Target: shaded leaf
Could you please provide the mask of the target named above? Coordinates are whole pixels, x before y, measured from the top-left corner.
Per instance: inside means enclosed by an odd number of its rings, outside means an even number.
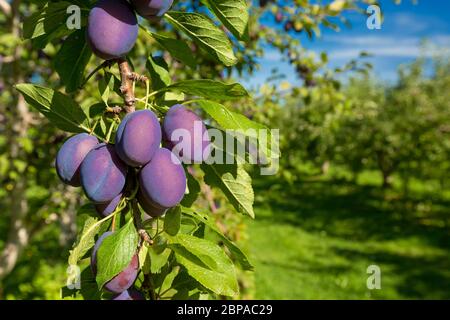
[[[84,78],[84,72],[92,53],[85,39],[85,28],[77,31],[70,35],[64,42],[54,59],[54,64],[55,68],[66,88],[66,92],[72,92],[78,89],[82,83]]]
[[[182,209],[183,213],[191,217],[207,226],[218,235],[242,267],[245,270],[253,270],[254,268],[247,257],[236,244],[227,238],[217,227],[212,217],[208,216],[208,215],[197,210],[192,209],[183,207]]]
[[[231,261],[219,246],[212,242],[204,239],[200,239],[186,234],[178,234],[177,236],[170,239],[169,247],[175,251],[175,256],[178,263],[185,267],[189,275],[206,288],[219,295],[234,296],[240,291],[237,282],[235,268]]]
[[[41,86],[30,84],[19,84],[15,86],[19,92],[22,93],[27,103],[34,107],[52,122],[56,126],[60,129],[65,131],[78,133],[84,131],[89,132],[89,126],[87,117],[80,106],[73,100],[69,97],[59,92]]]
[[[164,231],[168,234],[172,236],[174,236],[179,232],[181,223],[181,210],[179,206],[176,206],[167,211],[164,218]]]
[[[151,84],[153,90],[158,90],[167,86],[170,85],[171,81],[169,73],[167,64],[162,57],[156,57],[148,56],[146,67],[150,74],[151,78]]]
[[[205,174],[204,181],[209,185],[220,189],[238,212],[242,213],[254,218],[253,204],[254,200],[254,194],[251,182],[251,178],[247,172],[244,169],[242,165],[232,164],[211,164],[213,165],[202,164],[201,168]]]
[[[194,69],[196,66],[196,62],[193,56],[193,53],[185,41],[178,40],[155,33],[151,33],[152,37],[165,49],[170,53],[172,57],[190,67]]]

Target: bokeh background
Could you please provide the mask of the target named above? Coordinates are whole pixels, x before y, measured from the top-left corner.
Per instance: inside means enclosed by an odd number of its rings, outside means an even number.
[[[256,166],[252,172],[255,195],[255,221],[232,213],[223,197],[202,185],[204,196],[195,205],[210,208],[223,232],[247,250],[255,267],[255,273],[240,273],[241,298],[274,299],[450,299],[450,3],[441,0],[403,1],[378,1],[382,15],[381,29],[368,30],[366,9],[373,1],[332,0],[316,1],[312,0],[278,1],[261,0],[249,2],[252,17],[249,43],[237,46],[238,65],[225,69],[189,42],[201,63],[194,69],[186,68],[142,34],[132,54],[137,72],[143,72],[147,53],[163,55],[170,67],[173,79],[208,78],[242,82],[251,92],[253,99],[229,105],[250,117],[280,131],[281,160],[278,174],[271,176],[260,176]],[[0,299],[60,299],[60,287],[65,285],[68,252],[77,233],[77,210],[86,200],[79,190],[64,186],[59,182],[54,169],[54,160],[57,150],[66,136],[27,106],[14,88],[14,84],[22,82],[40,83],[58,89],[61,85],[52,60],[61,44],[57,39],[42,49],[21,39],[23,19],[39,11],[46,1],[0,0]],[[379,266],[381,273],[381,290],[369,290],[366,284],[369,265]],[[94,78],[78,96],[79,102],[88,104],[90,97],[100,96]],[[199,1],[179,1],[174,6],[182,10],[205,10]],[[180,36],[163,22],[149,26],[173,36]],[[87,69],[92,70],[102,61],[92,58]]]

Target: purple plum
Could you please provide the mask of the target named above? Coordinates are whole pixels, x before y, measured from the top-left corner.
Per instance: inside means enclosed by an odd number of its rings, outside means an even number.
[[[80,167],[82,162],[88,153],[99,143],[97,138],[86,133],[82,133],[70,137],[62,146],[58,152],[56,159],[56,171],[61,180],[65,183],[75,187],[80,186]]]
[[[167,210],[167,208],[160,206],[147,197],[142,194],[141,188],[138,192],[137,197],[139,203],[142,208],[146,214],[143,219],[144,221],[149,219],[152,217],[157,217],[163,215]]]
[[[173,3],[173,0],[131,0],[131,4],[139,15],[145,18],[161,17],[169,10]]]
[[[139,202],[144,210],[151,216],[157,216],[163,214],[165,210],[177,205],[183,198],[186,188],[186,177],[184,169],[179,160],[170,150],[163,148],[159,148],[156,152],[150,162],[144,166],[139,174],[139,182],[140,188],[138,196]]]
[[[134,288],[131,288],[119,294],[114,296],[111,300],[145,300],[145,297],[143,293]]]
[[[136,41],[138,34],[138,24],[136,16],[132,7],[126,0],[99,0],[91,10],[89,14],[87,32],[87,40],[93,52],[101,58],[106,60],[119,58],[125,56],[133,47]]]
[[[122,271],[106,283],[104,286],[105,289],[113,293],[121,293],[128,289],[132,286],[135,281],[137,277],[139,266],[138,256],[136,253],[132,258],[129,265]],[[113,234],[113,232],[106,232],[99,237],[94,246],[91,257],[91,269],[96,276],[97,270],[97,252],[105,238]]]
[[[105,203],[101,203],[95,204],[95,208],[98,213],[102,216],[105,217],[113,213],[119,204],[122,197],[122,193],[120,193],[120,194],[110,201]]]
[[[180,104],[176,104],[169,109],[164,119],[163,126],[163,134],[167,147],[180,156],[183,162],[188,163],[200,163],[208,158],[211,146],[209,136],[206,128],[201,118],[192,111]]]
[[[121,193],[125,185],[127,171],[127,167],[115,153],[114,146],[102,143],[100,144],[89,152],[82,163],[80,172],[81,180],[81,184],[87,197],[96,204],[110,202]]]
[[[139,167],[148,163],[157,149],[158,149],[161,142],[161,134],[162,136],[160,125],[156,116],[151,110],[141,110],[127,114],[124,118],[119,126],[116,134],[115,145],[116,151],[120,158],[127,164],[134,167]]]

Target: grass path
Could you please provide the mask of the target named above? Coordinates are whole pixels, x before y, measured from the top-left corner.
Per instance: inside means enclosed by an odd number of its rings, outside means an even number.
[[[256,299],[355,299],[450,298],[450,261],[449,202],[426,197],[408,201],[397,199],[394,194],[383,197],[377,188],[347,184],[337,184],[326,181],[319,181],[290,186],[257,186],[259,197],[255,207],[257,219],[249,224],[251,244],[250,249],[255,267]],[[368,290],[366,284],[368,276],[366,270],[369,265],[378,265],[381,270],[381,290]]]

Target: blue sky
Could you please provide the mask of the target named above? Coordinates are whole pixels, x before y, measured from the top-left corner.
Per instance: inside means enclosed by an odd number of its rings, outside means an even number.
[[[325,51],[329,53],[330,67],[341,66],[353,58],[357,58],[361,51],[366,51],[374,55],[364,59],[374,65],[374,73],[381,80],[387,82],[394,82],[397,78],[397,70],[400,64],[411,62],[420,55],[420,43],[427,38],[434,49],[428,51],[430,55],[435,50],[450,52],[450,0],[419,0],[415,6],[411,0],[403,0],[400,5],[395,5],[393,0],[381,0],[381,9],[385,18],[381,30],[369,30],[366,25],[366,16],[355,13],[348,13],[344,15],[351,21],[352,29],[342,26],[340,33],[326,29],[322,29],[322,37],[310,41],[303,35],[299,36],[303,46],[318,53]],[[285,74],[288,81],[295,84],[301,83],[296,77],[295,73],[287,62],[281,62],[281,56],[274,50],[266,52],[265,57],[260,60],[261,69],[250,80],[246,77],[240,80],[246,85],[253,87],[263,84],[273,68],[277,68],[281,73]]]

